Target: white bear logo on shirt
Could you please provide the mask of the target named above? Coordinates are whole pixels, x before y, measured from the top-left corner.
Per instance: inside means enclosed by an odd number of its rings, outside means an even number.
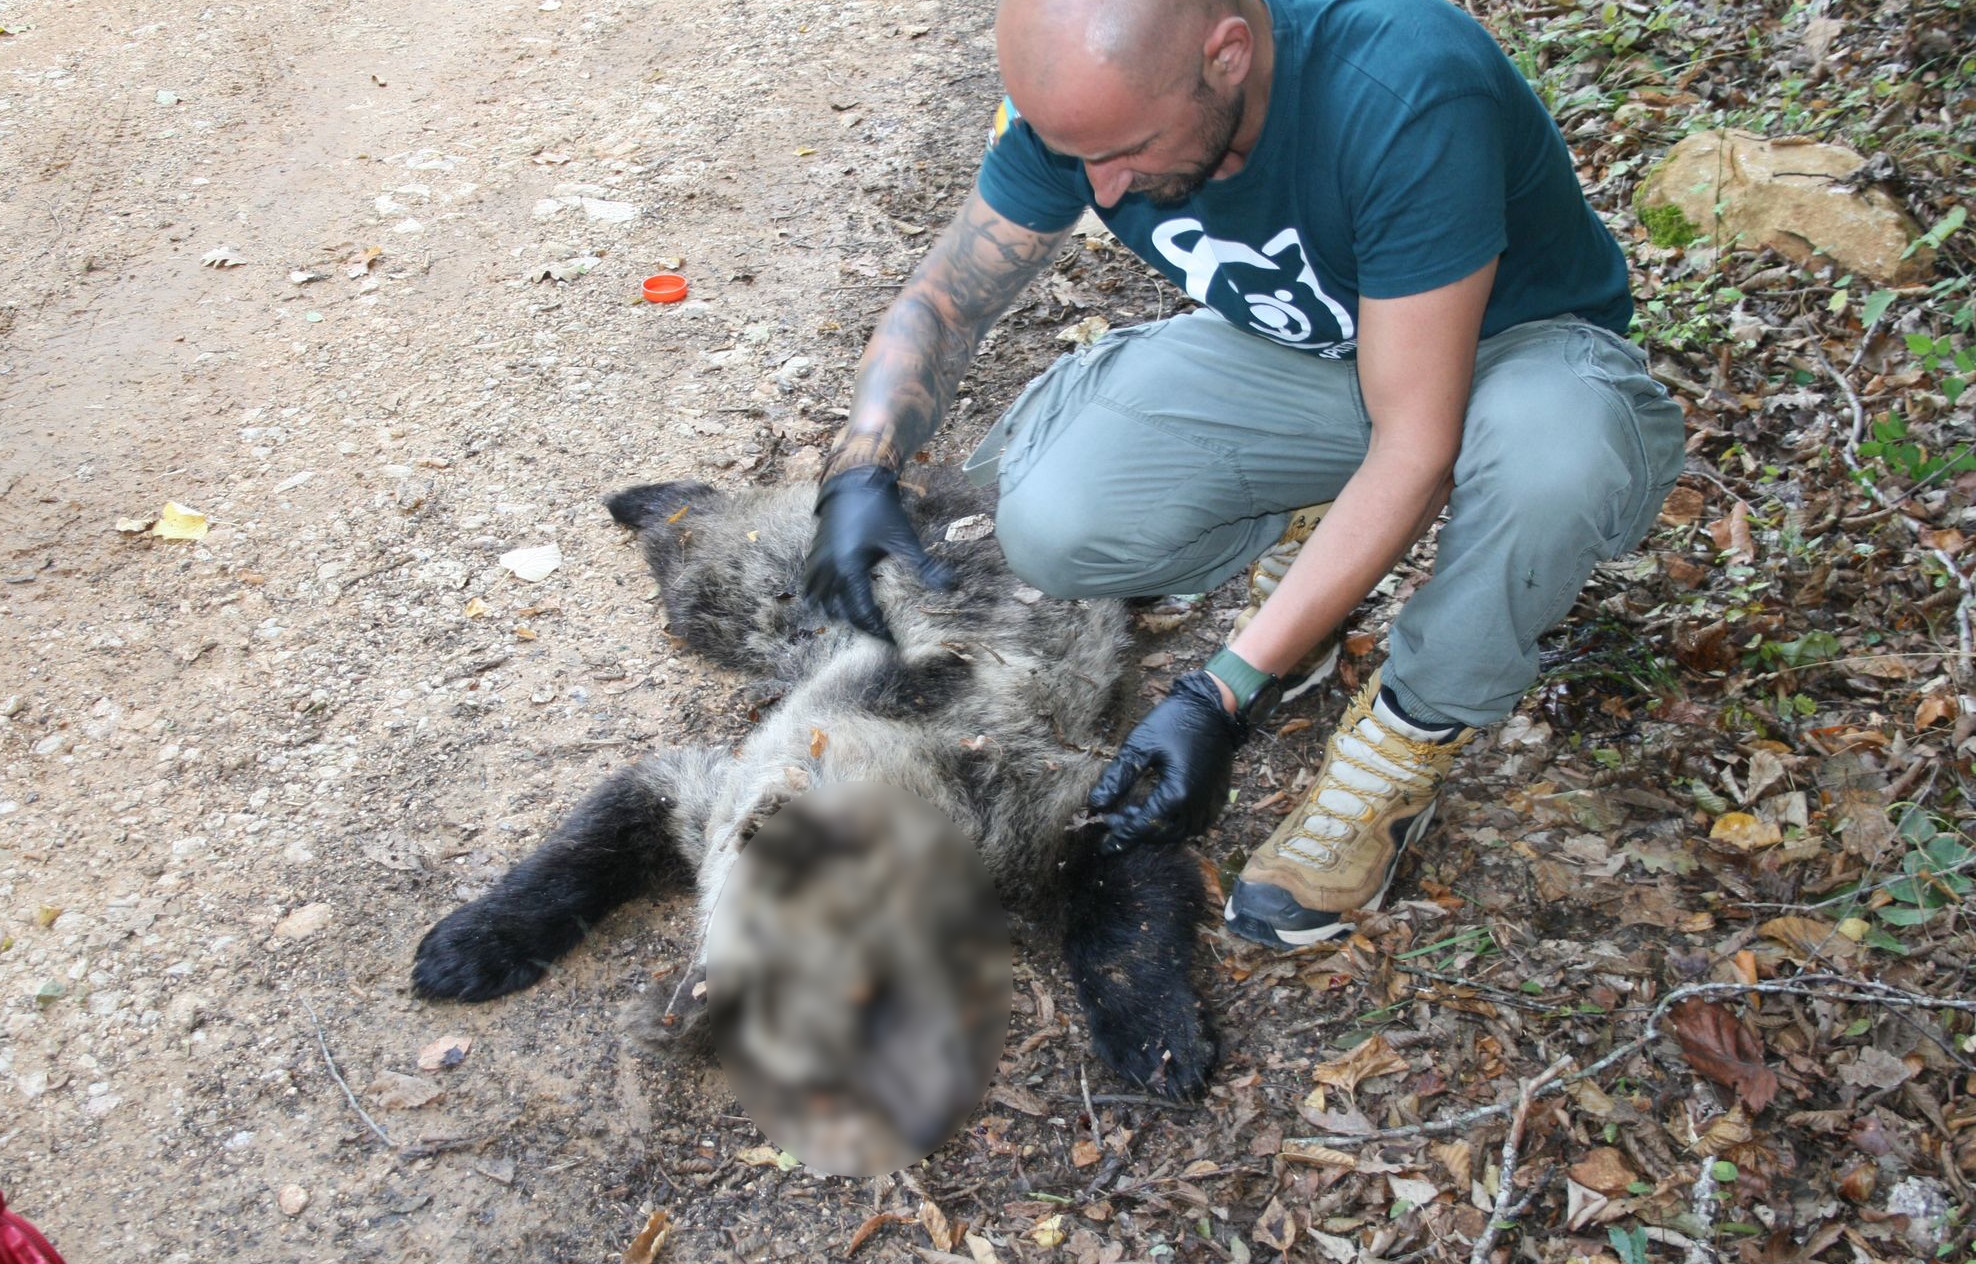
[[[1289,346],[1318,347],[1318,328],[1307,305],[1314,298],[1340,330],[1337,342],[1325,338],[1321,354],[1340,356],[1352,353],[1356,327],[1349,311],[1324,291],[1297,228],[1282,229],[1258,250],[1240,242],[1211,237],[1198,219],[1183,217],[1164,221],[1152,233],[1153,246],[1183,274],[1183,289],[1198,302],[1208,303],[1210,285],[1224,267],[1240,301],[1247,304],[1247,329]],[[1239,313],[1225,304],[1209,304],[1235,322]]]

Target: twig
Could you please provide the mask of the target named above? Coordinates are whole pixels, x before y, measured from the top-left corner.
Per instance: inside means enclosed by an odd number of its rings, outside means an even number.
[[[1439,982],[1453,986],[1469,988],[1479,994],[1478,998],[1509,1006],[1546,1014],[1556,1013],[1561,1007],[1556,1004],[1548,1004],[1495,986],[1452,974],[1404,965],[1395,966],[1397,972]],[[1423,995],[1420,999],[1433,1003],[1436,998]]]
[[[1568,1055],[1553,1063],[1534,1079],[1520,1082],[1511,1122],[1503,1143],[1495,1204],[1486,1229],[1476,1242],[1470,1256],[1470,1264],[1486,1264],[1497,1240],[1503,1230],[1514,1226],[1514,1220],[1535,1196],[1536,1188],[1520,1204],[1515,1201],[1515,1177],[1519,1151],[1529,1112],[1536,1094],[1565,1071],[1572,1061]]]
[[[1917,543],[1922,542],[1926,524],[1898,509],[1901,498],[1892,498],[1880,489],[1872,474],[1861,465],[1857,450],[1866,426],[1866,414],[1859,396],[1847,378],[1824,356],[1815,336],[1807,343],[1807,350],[1844,393],[1854,420],[1841,453],[1846,465],[1874,501],[1900,518],[1914,535]],[[1944,549],[1928,547],[1929,552],[1954,579],[1962,594],[1956,609],[1960,661],[1952,674],[1960,679],[1966,692],[1970,684],[1970,666],[1976,651],[1976,634],[1972,634],[1972,607],[1976,607],[1976,584]]]
[[[399,569],[414,560],[414,555],[407,553],[393,560],[350,577],[340,584],[335,595],[331,597],[329,604],[334,605],[343,595],[356,585],[368,579]]]
[[[320,1049],[330,1074],[336,1083],[342,1090],[351,1107],[370,1130],[388,1147],[397,1148],[386,1132],[368,1115],[341,1074],[329,1050],[323,1025],[313,1006],[306,997],[298,997],[312,1020]]]
[[[1704,1156],[1701,1161],[1699,1174],[1691,1190],[1690,1211],[1701,1227],[1701,1233],[1690,1238],[1686,1253],[1686,1264],[1717,1264],[1718,1256],[1707,1243],[1713,1232],[1717,1185],[1714,1173],[1714,1159]]]
[[[1614,1049],[1582,1070],[1546,1083],[1536,1094],[1547,1098],[1579,1081],[1592,1078],[1650,1045],[1659,1035],[1659,1023],[1671,1006],[1691,997],[1751,994],[1795,995],[1851,1003],[1947,1009],[1976,1013],[1976,1001],[1935,997],[1872,981],[1825,973],[1816,973],[1768,983],[1706,983],[1686,985],[1672,990],[1652,1008],[1640,1037]],[[1283,1145],[1340,1149],[1411,1138],[1430,1138],[1469,1132],[1479,1123],[1512,1113],[1514,1101],[1477,1108],[1448,1118],[1359,1134],[1329,1134],[1286,1139]]]
[[[1087,1091],[1084,1095],[1058,1094],[1057,1100],[1073,1103],[1083,1102],[1088,1112],[1093,1104],[1102,1105],[1124,1105],[1185,1112],[1199,1111],[1202,1107],[1199,1103],[1177,1100],[1145,1094],[1119,1093],[1105,1093],[1091,1094]]]

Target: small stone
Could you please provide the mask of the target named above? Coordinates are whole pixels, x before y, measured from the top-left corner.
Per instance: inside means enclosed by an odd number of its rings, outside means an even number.
[[[277,1194],[277,1203],[283,1215],[291,1217],[299,1215],[310,1204],[310,1193],[298,1184],[289,1184],[282,1187]]]
[[[277,923],[273,933],[278,938],[293,940],[303,939],[319,931],[329,924],[333,913],[332,905],[318,902],[306,905],[293,911]]]
[[[157,104],[164,106],[172,106],[180,103],[181,99],[177,94],[169,90],[157,90],[154,98]]]
[[[994,518],[988,514],[977,514],[967,516],[954,521],[947,528],[944,538],[947,542],[970,542],[980,540],[994,534],[995,526]]]
[[[56,733],[48,736],[35,743],[32,748],[32,753],[38,756],[54,755],[64,753],[73,747],[73,739],[67,733]]]
[[[487,1178],[505,1186],[512,1185],[515,1175],[515,1164],[512,1158],[504,1158],[482,1161],[474,1165],[474,1170]]]
[[[11,718],[18,715],[24,709],[24,703],[19,695],[13,695],[0,702],[0,717]]]

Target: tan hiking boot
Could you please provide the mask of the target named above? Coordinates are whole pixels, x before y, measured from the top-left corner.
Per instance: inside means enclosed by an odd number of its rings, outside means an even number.
[[[1474,736],[1475,730],[1457,727],[1440,736],[1412,726],[1380,698],[1380,679],[1376,671],[1347,709],[1331,738],[1317,779],[1305,797],[1246,864],[1223,913],[1230,929],[1243,937],[1277,947],[1297,947],[1328,939],[1351,929],[1340,915],[1381,905],[1403,849],[1422,835],[1431,822],[1440,786],[1458,750]]]
[[[1281,537],[1252,563],[1249,575],[1249,600],[1234,622],[1228,639],[1232,642],[1259,612],[1263,603],[1274,593],[1301,549],[1333,502],[1294,509]],[[1292,701],[1332,675],[1335,669],[1342,638],[1335,630],[1281,676],[1282,692],[1278,705]]]

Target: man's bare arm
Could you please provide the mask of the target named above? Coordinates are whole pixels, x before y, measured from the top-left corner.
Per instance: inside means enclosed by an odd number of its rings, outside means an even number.
[[[933,437],[982,338],[1028,283],[1048,264],[1069,233],[1043,234],[1028,230],[993,211],[976,191],[969,198],[880,319],[861,359],[847,423],[833,446],[824,475],[873,463],[897,470]]]
[[[1494,260],[1466,278],[1428,292],[1397,299],[1360,301],[1358,368],[1361,390],[1372,427],[1369,452],[1267,603],[1230,646],[1250,664],[1279,676],[1348,615],[1424,531],[1449,496],[1452,470],[1459,452],[1483,316],[1496,272]]]

